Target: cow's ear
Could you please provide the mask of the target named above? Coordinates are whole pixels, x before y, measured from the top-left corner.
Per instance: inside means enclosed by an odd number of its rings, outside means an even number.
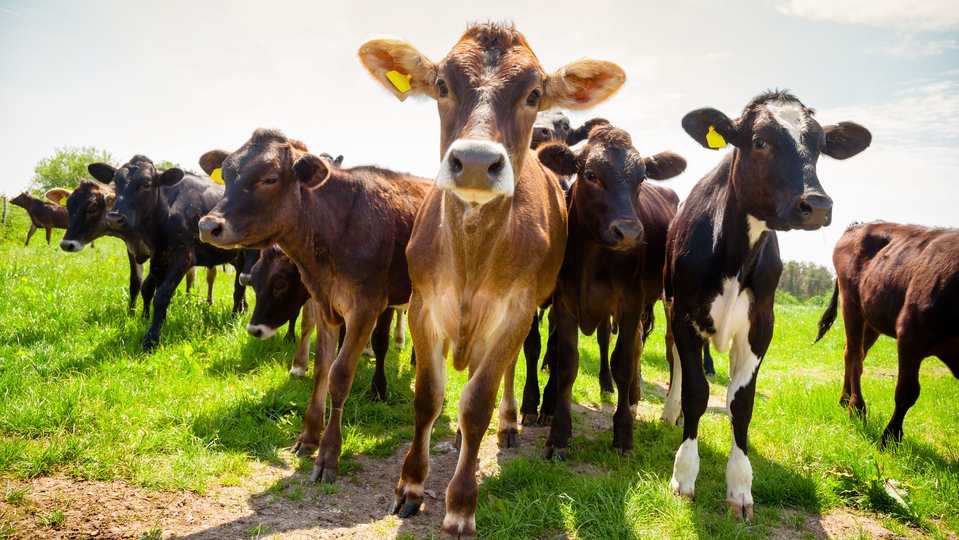
[[[331,176],[331,171],[328,165],[321,159],[311,154],[305,154],[296,160],[293,166],[294,172],[302,184],[309,189],[313,189],[323,184]]]
[[[45,192],[45,197],[52,202],[59,205],[62,201],[70,196],[73,190],[69,190],[62,188],[54,188]]]
[[[337,167],[341,167],[344,157],[343,155],[338,155],[333,161],[333,165]]]
[[[823,126],[826,136],[826,145],[822,153],[833,158],[842,160],[854,156],[868,147],[871,142],[871,133],[864,127],[852,122],[840,122],[839,124]]]
[[[207,175],[211,175],[213,171],[219,168],[222,168],[222,164],[231,153],[224,150],[212,150],[205,153],[200,157],[199,162],[200,167]]]
[[[547,78],[544,95],[539,104],[539,110],[547,110],[554,107],[575,110],[589,109],[607,99],[623,85],[626,79],[624,70],[616,64],[606,61],[583,59],[569,64]]]
[[[712,108],[703,108],[691,112],[684,116],[682,123],[683,128],[690,136],[704,147],[710,149],[717,149],[725,147],[727,143],[737,147],[741,147],[739,126],[722,112]]]
[[[438,98],[438,91],[436,87],[437,75],[437,66],[406,41],[389,39],[376,39],[364,43],[359,50],[359,59],[375,80],[396,96],[401,102],[411,95]]]
[[[577,164],[576,157],[572,150],[563,142],[553,142],[542,145],[537,152],[537,157],[543,165],[555,172],[562,175],[575,175],[578,169]]]
[[[680,155],[670,152],[662,152],[650,157],[644,158],[644,163],[646,167],[646,177],[657,180],[665,180],[677,176],[685,171],[687,164],[686,160]]]
[[[601,118],[594,118],[586,122],[578,128],[570,132],[566,141],[569,146],[572,146],[588,138],[590,131],[597,126],[606,125],[611,125],[608,120]]]
[[[97,162],[88,165],[87,169],[91,176],[100,182],[105,184],[109,184],[114,181],[114,176],[117,170],[116,168],[106,163],[101,162]]]
[[[180,168],[172,168],[164,171],[158,177],[155,182],[157,185],[167,187],[175,185],[182,180],[184,173]]]
[[[105,194],[104,197],[105,204],[108,209],[112,208],[116,198],[116,193],[111,191]]]

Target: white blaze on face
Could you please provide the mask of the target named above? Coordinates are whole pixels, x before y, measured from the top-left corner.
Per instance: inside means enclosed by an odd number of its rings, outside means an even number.
[[[796,142],[799,154],[804,156],[808,154],[801,140],[803,134],[806,130],[806,121],[807,117],[802,107],[796,103],[782,103],[774,101],[766,103],[766,107],[772,118],[788,132]]]

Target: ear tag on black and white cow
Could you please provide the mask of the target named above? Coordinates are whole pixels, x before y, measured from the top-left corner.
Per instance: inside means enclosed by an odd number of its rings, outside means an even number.
[[[210,177],[213,182],[217,184],[224,185],[225,183],[222,177],[222,168],[216,168],[211,172]]]
[[[398,91],[404,94],[411,90],[411,86],[410,82],[412,77],[411,74],[402,74],[395,70],[391,70],[385,74],[388,79]],[[401,100],[405,98],[405,95]]]
[[[708,146],[713,149],[717,149],[724,148],[727,144],[725,140],[722,135],[715,131],[714,126],[710,125],[707,132],[706,137],[706,141]]]

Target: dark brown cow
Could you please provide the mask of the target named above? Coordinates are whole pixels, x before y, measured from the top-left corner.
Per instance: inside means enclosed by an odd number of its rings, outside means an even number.
[[[427,96],[437,100],[440,117],[440,167],[435,184],[418,215],[407,253],[413,286],[409,315],[410,331],[418,354],[414,404],[415,430],[411,448],[407,453],[391,510],[404,518],[416,514],[423,502],[424,484],[429,468],[430,430],[441,409],[446,386],[446,353],[452,349],[454,369],[469,369],[469,380],[461,393],[458,418],[462,441],[457,469],[448,487],[442,536],[476,538],[475,515],[478,487],[475,475],[479,445],[490,422],[501,380],[505,382],[499,417],[499,443],[514,447],[518,431],[513,380],[516,359],[537,308],[552,292],[565,248],[566,212],[563,194],[556,178],[545,170],[529,149],[536,113],[555,107],[586,109],[606,99],[626,80],[623,71],[613,63],[587,60],[576,61],[552,75],[544,71],[523,36],[512,27],[480,23],[469,28],[445,58],[435,64],[406,42],[395,40],[373,40],[361,46],[359,57],[375,79],[402,100],[409,95]]]
[[[210,171],[221,167],[226,186],[225,196],[199,223],[202,240],[220,245],[239,245],[262,249],[276,243],[296,264],[318,309],[318,338],[314,366],[314,389],[297,445],[297,456],[307,456],[319,447],[312,478],[335,481],[342,443],[341,424],[343,405],[349,393],[363,347],[381,314],[390,306],[400,306],[409,303],[411,286],[405,251],[416,214],[430,185],[426,180],[374,167],[337,168],[306,152],[279,132],[259,129],[237,152],[211,151],[200,158],[201,168]],[[334,363],[330,366],[336,339],[335,327],[346,324],[346,336]],[[327,389],[332,403],[328,427],[323,430]]]
[[[645,184],[645,178],[664,180],[682,173],[687,165],[683,158],[668,151],[643,159],[626,132],[604,125],[592,130],[585,146],[576,154],[563,144],[543,146],[538,154],[541,162],[561,174],[578,176],[572,186],[567,246],[553,301],[558,346],[557,363],[551,370],[547,390],[554,388],[556,410],[542,413],[553,416],[545,450],[546,457],[564,456],[572,432],[571,401],[572,387],[579,369],[578,333],[590,335],[612,317],[620,329],[611,360],[611,369],[618,393],[618,406],[613,418],[613,448],[624,454],[633,451],[633,421],[640,394],[640,360],[643,349],[643,313],[661,298],[667,229],[676,212],[679,198],[670,188]]]
[[[25,246],[29,246],[29,241],[38,228],[46,229],[46,242],[50,246],[51,234],[53,228],[67,229],[69,221],[66,207],[46,202],[36,198],[25,191],[10,200],[11,204],[19,206],[26,210],[31,220],[31,226],[26,238]]]
[[[882,445],[902,440],[904,416],[920,394],[919,372],[922,361],[929,356],[938,356],[959,379],[959,240],[959,230],[876,222],[850,226],[835,245],[833,257],[837,279],[832,299],[819,324],[818,342],[830,328],[837,315],[837,303],[840,297],[846,338],[844,357],[845,371],[840,404],[864,416],[867,410],[860,383],[865,356],[881,334],[897,339],[899,368],[893,415],[882,435]]]
[[[784,92],[768,92],[755,97],[736,121],[715,109],[700,109],[687,114],[681,123],[688,134],[707,149],[730,145],[734,147],[716,168],[699,181],[681,207],[669,229],[664,284],[667,318],[667,345],[671,360],[681,365],[672,369],[672,378],[662,420],[674,424],[679,414],[680,393],[684,418],[683,441],[676,455],[670,487],[677,494],[692,497],[699,470],[698,424],[707,407],[709,389],[702,362],[704,341],[709,339],[720,353],[729,352],[729,385],[727,391],[727,410],[732,424],[733,442],[726,470],[727,502],[734,517],[747,520],[753,517],[752,470],[747,455],[747,433],[752,414],[758,370],[773,336],[773,302],[782,267],[775,230],[815,230],[830,223],[832,201],[822,190],[815,167],[820,154],[843,160],[866,149],[872,137],[864,127],[848,122],[821,127],[812,114],[796,97]]]

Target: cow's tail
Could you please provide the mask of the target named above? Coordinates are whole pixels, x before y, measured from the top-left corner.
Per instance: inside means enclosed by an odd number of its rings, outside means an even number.
[[[834,323],[838,312],[838,299],[839,295],[838,278],[834,287],[834,292],[831,300],[820,320],[818,324],[819,329],[817,339],[813,342],[815,343],[821,340]]]

